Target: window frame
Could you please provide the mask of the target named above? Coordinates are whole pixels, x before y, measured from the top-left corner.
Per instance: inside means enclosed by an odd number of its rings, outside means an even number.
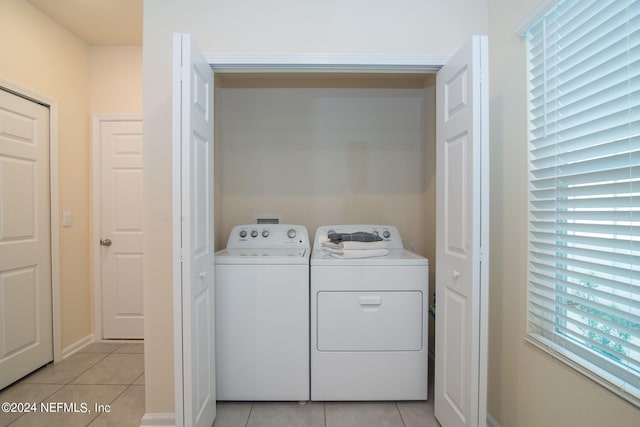
[[[532,180],[533,147],[531,142],[532,114],[533,107],[531,102],[532,78],[530,71],[530,50],[528,32],[549,15],[556,6],[563,4],[564,0],[547,0],[540,3],[534,11],[519,23],[518,30],[521,36],[525,40],[527,60],[526,70],[527,94],[527,163],[528,167],[527,182],[527,300],[526,308],[527,314],[527,327],[525,340],[546,352],[582,374],[640,408],[640,383],[633,382],[631,392],[626,387],[627,382],[623,379],[624,375],[620,373],[624,368],[613,362],[601,361],[604,368],[595,364],[590,361],[598,351],[591,350],[586,344],[572,343],[570,339],[566,337],[569,328],[564,328],[566,332],[559,332],[562,327],[562,317],[568,318],[568,313],[563,313],[561,308],[557,308],[557,314],[552,322],[547,321],[551,326],[540,331],[534,331],[532,325],[538,326],[546,321],[531,322],[531,317],[535,315],[531,307],[532,293],[532,240],[532,208],[533,178]],[[555,289],[551,292],[555,295],[564,293],[569,296],[570,292],[561,290],[562,285],[556,282]],[[549,305],[561,306],[561,302],[557,300]],[[640,226],[632,225],[632,229],[640,231]],[[555,340],[557,335],[564,335],[563,339]],[[557,272],[560,267],[556,265],[553,270]],[[553,212],[557,213],[559,208],[555,207]],[[544,85],[548,81],[545,74]],[[619,374],[610,374],[616,370]],[[557,196],[554,200],[560,200]],[[560,340],[562,344],[555,342]]]

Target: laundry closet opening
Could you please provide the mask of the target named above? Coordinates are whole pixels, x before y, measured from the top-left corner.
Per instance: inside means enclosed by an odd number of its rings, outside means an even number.
[[[388,224],[397,226],[406,247],[430,259],[429,304],[433,299],[435,286],[436,166],[436,102],[435,73],[325,73],[309,72],[287,73],[241,73],[219,72],[215,74],[214,119],[215,143],[215,250],[223,249],[233,225],[253,222],[256,215],[277,215],[286,223],[305,225],[312,237],[317,227],[329,224]],[[433,322],[430,322],[429,349],[433,349]]]

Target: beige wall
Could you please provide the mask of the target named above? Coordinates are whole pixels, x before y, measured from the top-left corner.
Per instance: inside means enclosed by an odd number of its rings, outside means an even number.
[[[62,349],[91,334],[91,312],[89,260],[89,151],[90,143],[89,94],[89,48],[87,44],[40,12],[25,0],[2,0],[0,4],[0,77],[35,92],[56,100],[58,107],[58,153],[59,211],[71,211],[73,218],[73,225],[67,228],[60,227],[60,290]]]
[[[92,114],[142,114],[142,46],[92,47],[42,13],[25,0],[1,0],[0,8],[0,78],[57,101],[58,111],[58,149],[59,211],[71,211],[73,219],[72,227],[60,227],[60,273],[61,342],[62,350],[93,334],[93,307],[90,251],[91,247],[90,231],[91,227],[90,191],[91,119]]]
[[[280,214],[284,222],[305,225],[312,239],[319,225],[348,223],[393,224],[399,228],[405,244],[416,248],[419,253],[424,254],[426,221],[425,187],[426,133],[425,89],[421,86],[413,89],[381,88],[229,88],[221,90],[216,122],[222,131],[217,143],[222,161],[215,175],[222,185],[221,214],[222,227],[216,230],[220,248],[224,246],[231,228],[240,223],[251,223],[257,214]]]
[[[142,114],[142,46],[90,46],[90,108],[91,114]]]
[[[149,228],[144,247],[146,256],[145,279],[146,398],[147,413],[170,412],[174,409],[173,370],[173,341],[171,270],[171,201],[168,196],[171,187],[171,36],[173,32],[190,32],[204,53],[258,53],[265,54],[288,53],[354,53],[450,55],[473,34],[483,34],[488,32],[487,1],[465,0],[443,2],[436,0],[406,0],[391,2],[372,2],[365,0],[317,2],[302,2],[294,0],[279,0],[275,2],[237,2],[230,0],[211,2],[200,0],[144,0],[144,15],[143,58],[145,141],[145,220]]]
[[[538,4],[539,0],[490,0],[489,5],[491,156],[491,227],[489,381],[488,410],[502,427],[575,426],[637,426],[640,422],[640,410],[627,403],[524,341],[526,325],[527,235],[527,198],[526,85],[525,44],[516,32],[516,24]]]

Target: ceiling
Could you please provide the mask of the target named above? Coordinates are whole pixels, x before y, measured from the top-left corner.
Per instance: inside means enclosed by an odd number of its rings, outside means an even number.
[[[62,25],[91,45],[142,45],[142,0],[28,0],[31,4]]]

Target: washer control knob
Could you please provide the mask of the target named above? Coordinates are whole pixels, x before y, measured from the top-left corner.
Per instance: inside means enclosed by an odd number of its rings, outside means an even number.
[[[385,230],[383,233],[383,237],[387,239],[390,238],[391,234],[388,230]]]
[[[255,238],[256,237],[258,236],[258,231],[256,230],[252,230],[251,233],[251,237]]]
[[[262,235],[265,239],[266,238],[269,236],[269,231],[266,229],[262,231]]]
[[[287,236],[290,238],[295,238],[296,236],[296,230],[294,229],[289,229],[287,233]]]
[[[247,234],[246,230],[241,230],[239,234],[240,238],[244,238],[248,235]]]

